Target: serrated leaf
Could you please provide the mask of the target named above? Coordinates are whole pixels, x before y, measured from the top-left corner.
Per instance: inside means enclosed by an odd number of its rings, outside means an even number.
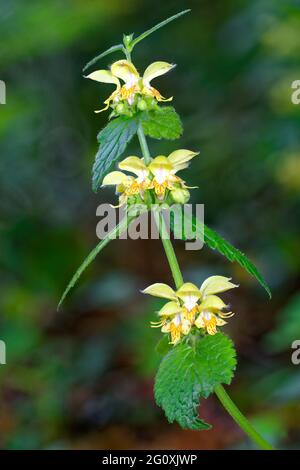
[[[176,139],[180,137],[183,131],[182,123],[179,116],[176,112],[174,108],[169,106],[164,106],[151,111],[145,111],[141,113],[140,120],[145,134],[153,138],[160,139],[165,139],[172,140]]]
[[[191,11],[190,9],[186,9],[186,10],[180,12],[164,20],[148,30],[144,32],[135,39],[131,41],[131,45],[130,50],[132,50],[137,43],[138,43],[157,30],[163,27],[169,23],[175,20],[181,16]]]
[[[234,247],[213,230],[205,225],[204,234],[204,242],[211,248],[217,251],[223,255],[232,262],[236,262],[255,278],[267,292],[270,298],[272,297],[271,291],[267,284],[265,280],[256,267],[243,252]]]
[[[92,59],[84,66],[83,71],[84,72],[91,66],[95,64],[97,61],[106,56],[117,51],[122,50],[124,53],[124,48],[123,44],[120,44],[112,46],[111,47],[103,52],[96,56]]]
[[[136,117],[128,118],[130,117],[120,116],[112,121],[98,134],[97,139],[100,144],[93,167],[93,190],[96,191],[98,190],[103,178],[109,171],[111,167],[119,158],[125,150],[127,145],[131,140],[137,131],[138,121]]]
[[[182,219],[178,216],[178,220],[183,220],[183,226],[176,226],[176,216],[170,218],[171,228],[176,235],[176,237],[185,240],[190,239],[192,231],[194,238],[203,240],[203,229],[204,231],[204,243],[212,249],[217,251],[224,256],[231,262],[236,262],[259,282],[271,299],[272,295],[271,292],[264,278],[250,259],[242,252],[229,243],[216,232],[203,223],[193,215],[184,212],[184,216]],[[172,206],[175,216],[177,210],[183,210],[177,206]],[[185,232],[190,234],[189,236],[185,236]],[[186,224],[187,230],[184,229]],[[192,217],[192,224],[191,222]]]
[[[158,371],[155,382],[155,397],[157,404],[163,408],[170,423],[171,422],[177,421],[182,428],[199,430],[202,429],[209,429],[210,425],[206,423],[198,417],[198,413],[199,401],[201,397],[206,398],[213,392],[216,386],[222,383],[228,384],[231,382],[236,365],[236,353],[232,342],[228,337],[221,333],[211,336],[206,336],[198,341],[193,347],[186,342],[181,342],[176,346],[163,358]]]
[[[58,305],[57,310],[58,310],[64,301],[69,292],[75,285],[84,271],[91,263],[95,258],[100,251],[113,239],[114,239],[118,236],[124,232],[129,225],[137,216],[133,216],[131,217],[125,217],[105,238],[99,242],[84,260],[71,279],[62,295]]]

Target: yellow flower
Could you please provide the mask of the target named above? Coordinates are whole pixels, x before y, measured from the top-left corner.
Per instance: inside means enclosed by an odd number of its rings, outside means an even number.
[[[181,339],[182,335],[187,335],[193,326],[206,331],[208,334],[213,335],[217,332],[217,327],[226,324],[223,318],[229,318],[234,314],[230,312],[226,313],[222,311],[228,306],[216,294],[238,287],[229,280],[231,279],[221,276],[211,276],[205,280],[199,289],[194,283],[185,283],[176,291],[167,285],[160,283],[155,283],[144,290],[143,293],[170,300],[158,313],[161,318],[159,322],[152,322],[152,327],[160,327],[162,332],[170,333],[171,337],[171,343],[175,344]]]
[[[111,65],[110,70],[96,70],[85,77],[99,82],[115,84],[117,89],[104,101],[105,107],[100,110],[94,112],[98,113],[108,109],[111,103],[111,102],[116,103],[126,99],[129,105],[133,104],[135,95],[138,94],[145,96],[150,96],[154,98],[158,101],[169,101],[173,98],[166,99],[153,87],[149,84],[153,79],[170,71],[175,65],[160,61],[155,62],[147,67],[142,77],[139,74],[135,67],[130,61],[124,60],[119,60]],[[125,83],[121,86],[120,78]]]
[[[151,327],[159,327],[163,333],[170,333],[171,339],[171,344],[176,344],[180,340],[182,335],[187,335],[192,327],[192,323],[189,318],[185,314],[185,312],[178,302],[174,301],[171,301],[164,305],[164,307],[157,313],[160,317],[160,321],[156,322],[151,322]]]
[[[223,301],[219,297],[215,296],[209,296],[199,307],[200,314],[195,321],[195,325],[199,328],[205,328],[209,335],[214,335],[217,331],[217,326],[222,326],[226,324],[226,321],[224,321],[224,318],[228,318],[234,315],[232,312],[225,313],[221,310],[227,307]]]
[[[144,191],[153,189],[161,200],[165,195],[165,189],[176,192],[180,188],[186,188],[184,181],[175,174],[178,171],[187,167],[191,159],[198,154],[189,150],[183,149],[172,152],[168,157],[162,156],[155,157],[148,166],[145,165],[144,160],[136,156],[130,156],[118,164],[119,169],[126,171],[135,175],[135,177],[129,176],[121,171],[114,171],[106,175],[101,186],[116,185],[116,191],[119,195],[119,206],[125,204],[130,196],[139,195],[144,199]]]
[[[173,151],[168,157],[164,156],[156,156],[151,162],[148,167],[153,176],[152,185],[158,197],[163,199],[166,189],[173,190],[180,188],[187,188],[184,181],[176,175],[177,171],[187,168],[191,159],[195,157],[199,153],[184,149]]]
[[[217,332],[217,326],[222,326],[226,324],[225,318],[229,318],[235,314],[231,312],[224,313],[221,311],[227,307],[220,297],[214,294],[224,292],[237,286],[230,282],[230,279],[222,276],[211,276],[203,282],[200,289],[201,297],[201,301],[198,310],[200,313],[195,322],[196,327],[206,329],[208,334],[213,335]]]
[[[114,171],[106,175],[103,180],[102,186],[115,185],[117,194],[119,194],[119,206],[125,204],[130,196],[139,195],[143,196],[143,192],[150,186],[151,182],[149,178],[149,171],[142,159],[135,156],[131,156],[120,162],[118,166],[122,170],[128,171],[136,175],[136,178],[128,175],[120,171]]]

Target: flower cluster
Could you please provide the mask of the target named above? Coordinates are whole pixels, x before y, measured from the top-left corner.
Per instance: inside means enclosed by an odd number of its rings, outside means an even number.
[[[182,179],[176,175],[177,171],[187,168],[191,159],[195,157],[199,153],[184,149],[173,151],[168,157],[161,155],[153,158],[148,166],[145,164],[144,160],[136,156],[129,156],[118,164],[120,169],[131,173],[136,176],[128,175],[121,171],[114,171],[106,175],[101,186],[116,185],[116,192],[119,196],[119,206],[129,202],[128,199],[133,196],[139,196],[142,202],[145,198],[145,191],[151,191],[156,196],[158,201],[165,201],[170,196],[172,202],[180,203],[184,204],[189,200],[189,194],[188,187]]]
[[[152,327],[159,327],[163,333],[169,333],[171,337],[171,344],[174,345],[179,342],[182,336],[188,334],[193,326],[211,335],[215,335],[218,326],[222,326],[226,324],[226,319],[234,315],[232,312],[222,312],[228,307],[217,294],[239,286],[230,282],[231,278],[227,278],[222,276],[211,276],[205,280],[199,289],[195,284],[189,283],[184,283],[176,292],[168,285],[160,283],[155,283],[144,290],[143,293],[169,300],[158,313],[160,320],[157,322],[152,322]]]
[[[135,110],[141,110],[152,109],[156,107],[157,102],[164,101],[171,101],[172,97],[167,99],[162,96],[158,90],[151,86],[150,82],[155,78],[166,73],[172,69],[175,65],[160,61],[155,62],[147,67],[142,78],[133,64],[127,60],[119,60],[111,65],[110,70],[98,70],[91,73],[85,77],[103,83],[110,83],[116,85],[115,91],[104,101],[105,107],[94,112],[98,113],[107,110],[111,105],[114,115],[118,115],[123,114],[131,116]],[[122,85],[120,81],[121,80],[125,83]]]

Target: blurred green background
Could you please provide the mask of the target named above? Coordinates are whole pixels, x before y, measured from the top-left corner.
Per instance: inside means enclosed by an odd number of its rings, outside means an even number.
[[[93,114],[113,88],[83,79],[81,68],[93,56],[120,40],[122,33],[139,33],[168,16],[189,7],[193,12],[144,40],[134,51],[134,61],[141,72],[151,61],[164,60],[179,64],[173,73],[154,81],[164,96],[174,95],[174,105],[182,117],[186,133],[178,142],[150,142],[152,152],[167,153],[178,147],[202,151],[186,176],[190,184],[200,186],[193,193],[193,202],[205,203],[205,221],[252,258],[264,274],[273,291],[273,299],[269,301],[264,291],[242,270],[206,248],[197,252],[185,252],[183,243],[177,241],[176,246],[186,279],[200,284],[206,276],[218,273],[231,276],[241,286],[229,296],[236,315],[225,329],[233,338],[238,351],[238,370],[231,388],[231,395],[267,438],[281,448],[300,448],[300,367],[291,364],[291,342],[300,338],[300,235],[300,107],[291,103],[291,82],[300,78],[300,2],[295,0],[224,0],[218,3],[207,0],[182,1],[94,0],[1,0],[0,77],[7,85],[7,105],[0,105],[0,245],[0,338],[7,343],[7,364],[0,366],[0,446],[11,449],[65,448],[80,449],[202,449],[247,448],[251,446],[214,397],[202,402],[201,415],[215,426],[208,432],[183,431],[176,425],[169,425],[153,399],[153,378],[160,359],[153,349],[161,333],[148,327],[158,306],[138,292],[153,281],[173,282],[159,241],[114,241],[87,271],[61,311],[56,311],[57,302],[67,282],[86,254],[96,243],[96,206],[116,200],[111,189],[94,194],[91,189],[91,168],[97,147],[96,134],[104,126],[107,115]],[[99,69],[122,57],[116,54],[101,61]],[[140,154],[135,139],[127,153]]]

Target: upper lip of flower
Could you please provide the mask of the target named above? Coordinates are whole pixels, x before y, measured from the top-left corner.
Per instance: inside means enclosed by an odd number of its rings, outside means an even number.
[[[177,172],[188,167],[191,159],[198,155],[198,152],[193,152],[189,150],[185,149],[181,149],[173,152],[167,157],[163,156],[158,156],[154,158],[151,162],[149,166],[150,171],[154,176],[153,181],[153,185],[156,193],[160,196],[164,196],[165,189],[170,189],[171,191],[174,187],[174,184],[180,184],[180,187],[187,188],[183,180],[176,175]]]
[[[201,292],[200,291],[195,284],[189,283],[185,283],[177,290],[176,294],[182,301],[183,302],[183,306],[189,311],[190,311],[195,308],[201,296]]]
[[[120,60],[115,62],[111,65],[110,70],[97,70],[84,77],[103,83],[110,83],[116,85],[116,90],[104,101],[105,107],[102,109],[94,112],[99,112],[107,110],[112,100],[127,99],[130,105],[135,93],[139,93],[145,95],[152,96],[159,101],[170,101],[172,98],[166,99],[154,88],[149,84],[153,79],[166,73],[175,67],[176,65],[161,61],[154,62],[147,67],[142,77],[141,77],[133,64],[127,60]],[[122,87],[120,79],[125,83]]]

